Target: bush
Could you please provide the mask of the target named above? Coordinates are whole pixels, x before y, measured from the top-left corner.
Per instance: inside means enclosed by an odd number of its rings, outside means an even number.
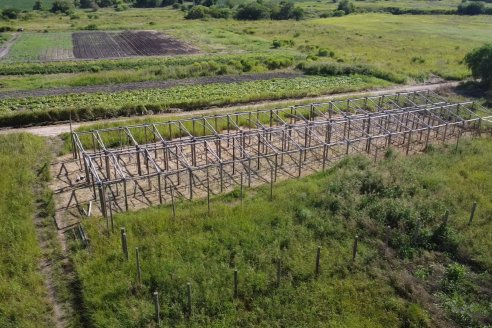
[[[20,13],[20,10],[16,8],[7,8],[2,10],[2,17],[3,17],[7,19],[17,19]]]
[[[477,15],[485,13],[485,6],[483,2],[479,2],[473,1],[475,2],[467,2],[461,3],[458,7],[458,14],[463,15]]]
[[[51,8],[50,11],[54,13],[62,13],[66,14],[69,13],[72,8],[72,7],[71,3],[66,0],[55,0],[53,3]]]
[[[304,18],[304,12],[302,8],[294,6],[294,4],[290,2],[285,2],[273,7],[272,10],[271,14],[271,18],[277,20],[283,20],[294,19],[299,20],[303,18]]]
[[[241,5],[238,10],[236,14],[236,19],[243,20],[253,20],[266,19],[270,18],[270,9],[264,5],[256,2],[252,2],[245,5]]]
[[[339,2],[337,9],[342,11],[347,15],[354,12],[355,11],[355,7],[353,3],[348,0],[343,0]]]
[[[10,32],[14,30],[12,27],[8,26],[0,26],[0,33],[6,32]]]
[[[205,18],[208,14],[210,9],[204,6],[199,5],[197,6],[192,7],[185,17],[185,19],[200,19]]]
[[[480,78],[485,86],[492,88],[492,44],[487,44],[470,52],[465,56],[464,60],[466,64],[470,69],[474,78],[478,79]]]
[[[333,17],[341,17],[345,15],[346,14],[345,11],[341,10],[337,10],[333,12]]]
[[[33,6],[33,10],[38,11],[44,10],[43,9],[41,0],[36,0]]]
[[[211,7],[209,10],[209,15],[214,18],[223,19],[227,19],[231,17],[232,15],[231,9],[227,8]]]

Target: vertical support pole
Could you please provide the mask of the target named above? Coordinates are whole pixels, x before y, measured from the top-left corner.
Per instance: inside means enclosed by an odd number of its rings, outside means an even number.
[[[234,281],[233,279],[234,285],[234,289],[233,298],[236,299],[238,298],[238,271],[236,268],[234,271]]]
[[[316,260],[315,273],[316,277],[318,277],[320,273],[320,262],[321,246],[319,246],[317,247]]]
[[[352,260],[355,261],[357,255],[358,249],[358,241],[359,237],[356,235],[354,239],[353,249]]]
[[[472,206],[472,207],[469,220],[468,225],[472,225],[471,224],[474,218],[476,209],[477,207],[477,202],[475,201]]]
[[[161,173],[159,172],[157,176],[158,182],[158,190],[159,198],[159,202],[162,206],[163,203],[162,192]]]
[[[280,257],[278,257],[276,263],[276,288],[278,288],[280,287],[281,273],[281,261]]]
[[[192,314],[192,310],[191,291],[191,284],[189,281],[187,284],[187,314],[188,318],[190,318]]]
[[[243,204],[243,172],[241,172],[240,179],[240,197],[241,207]]]
[[[140,258],[139,248],[137,246],[135,249],[136,256],[136,260],[137,278],[137,287],[140,287],[142,282],[141,275]]]
[[[273,188],[274,178],[273,167],[271,167],[270,182],[270,201],[273,201]]]
[[[128,248],[127,238],[126,231],[125,227],[121,227],[121,235],[122,251],[125,259],[127,260],[129,259]]]
[[[157,325],[160,326],[161,324],[160,314],[160,310],[159,295],[157,291],[156,290],[153,294],[153,297],[155,309],[155,317]]]
[[[210,215],[210,186],[209,171],[209,167],[207,166],[206,170],[207,188],[207,211],[209,217]]]

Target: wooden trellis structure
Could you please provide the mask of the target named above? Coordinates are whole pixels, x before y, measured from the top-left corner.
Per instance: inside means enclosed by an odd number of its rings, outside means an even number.
[[[102,129],[72,134],[76,177],[60,193],[65,193],[63,210],[79,214],[84,204],[97,204],[96,208],[105,218],[117,212],[159,204],[174,202],[177,198],[190,200],[212,194],[217,194],[243,185],[250,186],[274,182],[282,178],[297,177],[324,169],[349,154],[366,153],[377,158],[389,147],[399,148],[406,153],[421,151],[431,143],[454,140],[467,135],[478,135],[491,127],[492,112],[472,102],[449,103],[431,91],[422,91],[335,101],[278,109],[253,111],[197,117],[168,122]],[[68,172],[67,168],[60,167],[59,177]]]

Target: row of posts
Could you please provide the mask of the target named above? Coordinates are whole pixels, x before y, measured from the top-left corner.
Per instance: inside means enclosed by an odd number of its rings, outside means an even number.
[[[121,227],[121,242],[123,255],[125,260],[129,260],[129,255],[127,235],[125,227]],[[137,287],[142,286],[142,277],[141,262],[139,248],[135,248],[137,278]],[[192,302],[191,283],[188,282],[186,286],[186,299],[187,303],[186,310],[187,311],[186,315],[189,319],[192,314]],[[161,323],[160,306],[159,295],[158,291],[154,291],[153,296],[153,300],[155,308],[155,320],[159,326]],[[314,271],[316,279],[321,274],[321,251],[322,247],[318,246],[316,250],[315,265]],[[281,258],[277,257],[275,262],[276,270],[275,288],[279,288],[281,284],[281,277],[282,267]],[[233,274],[233,299],[237,299],[239,296],[239,273],[237,269],[234,269]],[[352,261],[355,262],[358,254],[359,240],[359,236],[355,235],[352,248]],[[473,221],[477,207],[477,202],[473,202],[471,210],[468,225],[471,225]],[[387,225],[385,236],[385,242],[386,248],[388,250],[391,231],[391,227]],[[449,211],[446,211],[442,222],[447,226],[449,218]]]

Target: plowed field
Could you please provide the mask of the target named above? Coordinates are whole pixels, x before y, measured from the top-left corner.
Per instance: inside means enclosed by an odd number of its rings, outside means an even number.
[[[161,33],[150,31],[134,31],[112,32],[104,32],[98,31],[96,32],[77,32],[72,34],[74,56],[77,58],[86,59],[109,58],[127,57],[134,56],[152,56],[182,54],[195,53],[198,51],[189,45]]]

